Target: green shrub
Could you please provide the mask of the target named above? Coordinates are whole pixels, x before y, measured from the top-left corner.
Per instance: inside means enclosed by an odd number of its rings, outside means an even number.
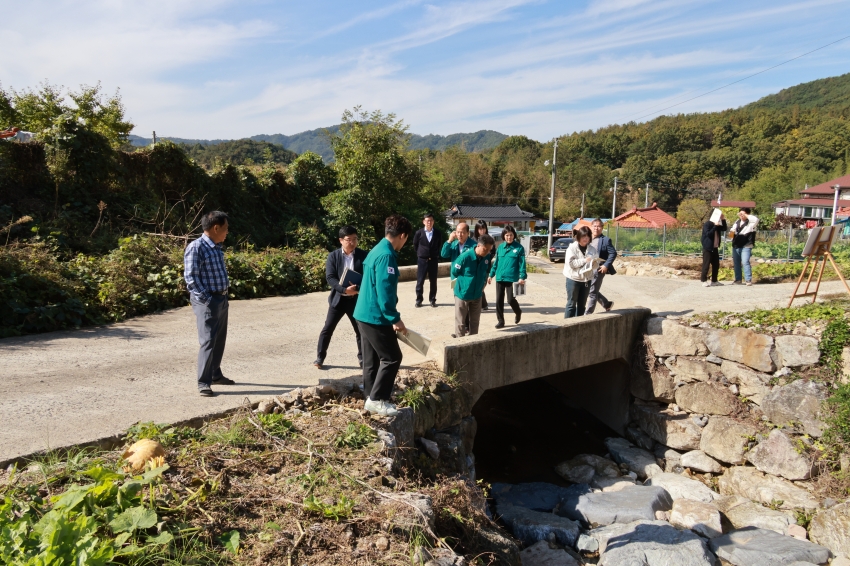
[[[827,399],[826,403],[827,413],[825,420],[827,427],[824,433],[824,442],[829,446],[835,447],[839,451],[850,447],[850,383],[845,383],[840,386],[831,397]]]
[[[820,344],[821,356],[821,361],[828,369],[832,373],[837,375],[841,372],[843,363],[842,358],[842,352],[844,347],[850,343],[850,326],[841,313],[837,318],[831,319],[827,326],[822,333]]]
[[[160,238],[135,236],[121,240],[118,248],[102,256],[80,255],[63,262],[57,249],[43,242],[10,246],[0,256],[0,338],[116,321],[186,305],[188,298],[183,277],[183,248]],[[225,252],[225,261],[230,277],[230,298],[241,299],[306,293],[325,289],[325,251],[317,250],[300,253],[289,248],[256,250],[249,246],[242,250]]]

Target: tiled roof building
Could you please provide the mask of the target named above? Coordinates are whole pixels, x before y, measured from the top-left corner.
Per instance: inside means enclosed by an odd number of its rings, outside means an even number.
[[[670,227],[678,225],[677,220],[672,216],[657,207],[657,203],[653,203],[652,206],[645,208],[634,208],[614,218],[613,222],[621,227],[628,228],[650,228],[659,229],[666,225]]]
[[[462,221],[473,224],[479,220],[484,220],[490,225],[503,226],[509,224],[520,230],[533,230],[534,226],[540,219],[536,218],[533,213],[521,210],[517,204],[501,205],[479,205],[457,204],[445,212],[446,221],[451,225],[456,225]]]

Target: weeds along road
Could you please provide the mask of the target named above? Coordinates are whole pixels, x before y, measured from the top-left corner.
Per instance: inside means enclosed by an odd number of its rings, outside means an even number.
[[[0,462],[43,450],[87,442],[118,434],[138,421],[173,422],[214,414],[298,387],[314,385],[327,380],[360,381],[353,331],[346,318],[339,324],[330,347],[324,371],[314,368],[316,342],[327,312],[327,292],[231,302],[227,345],[222,366],[225,374],[236,381],[238,385],[214,387],[218,395],[213,398],[199,398],[195,382],[197,338],[194,316],[189,306],[112,325],[0,340]],[[602,291],[620,307],[645,306],[662,313],[714,310],[744,310],[758,306],[775,306],[787,302],[792,284],[702,288],[699,282],[622,276],[607,277]],[[407,325],[434,339],[433,348],[439,348],[453,331],[454,316],[453,299],[447,279],[439,279],[438,308],[413,308],[415,282],[401,283],[399,309]],[[528,294],[520,298],[524,324],[562,321],[565,298],[564,281],[560,264],[547,267],[549,274],[529,274]],[[492,309],[482,314],[481,333],[496,332],[494,285],[486,289]],[[414,365],[427,360],[402,344],[405,365]],[[824,292],[839,292],[840,281],[822,285]],[[510,311],[506,317],[511,328]]]

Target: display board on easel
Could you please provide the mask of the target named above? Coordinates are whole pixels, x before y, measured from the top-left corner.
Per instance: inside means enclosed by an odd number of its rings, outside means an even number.
[[[806,259],[804,267],[798,279],[797,284],[787,306],[791,306],[795,298],[812,297],[812,303],[815,302],[824,271],[828,260],[837,275],[850,294],[850,288],[837,266],[831,253],[831,247],[841,232],[841,226],[830,226],[826,227],[816,227],[811,230],[802,254]],[[809,290],[816,270],[818,274],[813,291]],[[803,278],[807,278],[805,290],[798,294]]]

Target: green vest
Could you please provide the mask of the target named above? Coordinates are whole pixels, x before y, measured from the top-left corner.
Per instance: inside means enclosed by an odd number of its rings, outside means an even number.
[[[397,260],[397,254],[388,239],[384,238],[370,251],[363,263],[362,281],[356,306],[354,312],[354,318],[359,321],[370,324],[379,325],[391,325],[396,323],[402,318],[397,310],[397,289],[399,277],[399,270]]]
[[[450,243],[448,241],[443,244],[441,252],[441,258],[448,259],[453,263],[461,253],[459,250],[460,243],[458,239]],[[468,237],[464,247],[464,252],[469,249],[476,247],[476,242],[472,237]]]
[[[452,263],[451,272],[451,277],[456,280],[454,291],[455,296],[466,301],[476,300],[480,297],[486,284],[491,264],[491,258],[489,254],[483,258],[479,258],[475,252],[475,247],[464,252]]]
[[[490,277],[495,277],[496,281],[501,282],[515,282],[527,279],[526,269],[525,254],[523,246],[515,240],[510,244],[504,243],[497,248],[496,257],[490,271]]]

